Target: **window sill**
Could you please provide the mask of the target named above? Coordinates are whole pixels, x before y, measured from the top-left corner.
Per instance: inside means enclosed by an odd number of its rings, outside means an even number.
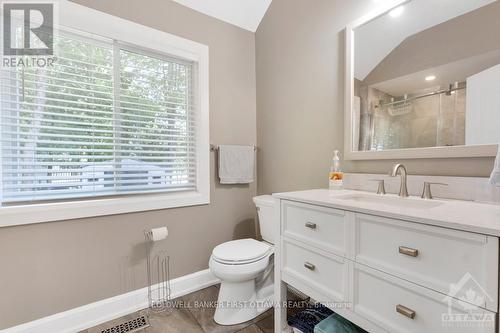
[[[91,200],[36,204],[6,207],[0,207],[0,228],[5,227],[66,220],[138,212],[201,205],[210,203],[209,195],[198,192],[190,191],[189,192],[160,194],[153,195],[122,197],[93,199]]]

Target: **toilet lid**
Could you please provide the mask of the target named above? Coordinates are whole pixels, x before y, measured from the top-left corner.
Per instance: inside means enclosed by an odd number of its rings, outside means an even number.
[[[258,241],[253,239],[242,239],[240,240],[230,241],[219,245],[215,247],[212,253],[213,257],[221,261],[230,262],[245,262],[254,260],[259,259],[268,254],[271,249],[271,246],[263,242]]]

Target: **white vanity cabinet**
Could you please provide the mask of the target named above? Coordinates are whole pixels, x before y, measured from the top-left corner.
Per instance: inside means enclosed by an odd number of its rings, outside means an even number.
[[[288,284],[330,307],[341,315],[370,332],[415,333],[461,332],[466,333],[497,333],[498,302],[499,238],[495,236],[447,228],[358,212],[354,208],[348,209],[281,198],[280,203],[280,237],[277,243],[277,301],[284,301],[284,287]],[[276,313],[276,331],[286,330],[285,310],[277,308]],[[481,324],[457,323],[461,318],[484,320]],[[469,313],[477,317],[465,317]]]

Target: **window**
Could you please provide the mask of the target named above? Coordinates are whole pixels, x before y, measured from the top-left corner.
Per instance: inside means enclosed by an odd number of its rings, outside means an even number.
[[[150,192],[196,189],[196,164],[194,108],[193,101],[194,90],[193,79],[194,64],[138,50],[129,50],[116,42],[100,43],[66,35],[58,37],[58,60],[52,68],[18,68],[5,72],[2,82],[2,94],[7,102],[2,104],[2,203]]]
[[[0,202],[3,207],[25,205],[42,205],[46,202],[81,202],[73,199],[115,197],[125,198],[142,197],[146,194],[157,195],[140,201],[120,201],[131,206],[120,209],[109,209],[107,213],[115,213],[209,203],[208,130],[208,50],[205,46],[88,9],[77,8],[72,4],[63,4],[72,8],[60,21],[87,26],[89,16],[96,24],[91,28],[107,34],[81,33],[73,28],[58,32],[56,39],[57,60],[52,67],[18,67],[1,70],[0,161]],[[91,213],[74,214],[70,217],[92,216]],[[142,209],[135,204],[148,201]]]

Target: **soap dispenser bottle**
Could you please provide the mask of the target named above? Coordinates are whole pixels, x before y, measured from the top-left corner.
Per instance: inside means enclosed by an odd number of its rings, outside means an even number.
[[[343,173],[341,168],[340,153],[338,150],[334,150],[334,155],[331,162],[329,177],[329,189],[332,190],[341,190],[343,187]]]

